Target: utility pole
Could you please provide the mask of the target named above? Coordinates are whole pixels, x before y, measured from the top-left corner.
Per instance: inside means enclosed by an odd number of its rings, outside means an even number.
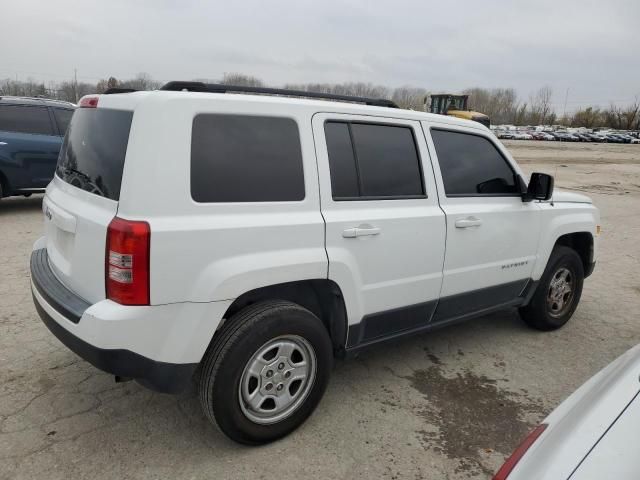
[[[563,118],[566,118],[567,100],[568,102],[569,88],[570,90],[569,86],[566,91],[565,97],[563,114]]]
[[[74,89],[75,103],[77,104],[79,99],[78,97],[78,93],[77,74],[77,68],[74,68]]]

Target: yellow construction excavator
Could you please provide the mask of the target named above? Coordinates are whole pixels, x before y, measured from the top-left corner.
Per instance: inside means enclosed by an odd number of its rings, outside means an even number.
[[[489,128],[490,124],[490,120],[488,116],[479,112],[468,110],[468,101],[469,95],[439,94],[434,94],[429,96],[425,97],[425,105],[429,105],[429,112],[444,115],[446,115],[478,122]]]

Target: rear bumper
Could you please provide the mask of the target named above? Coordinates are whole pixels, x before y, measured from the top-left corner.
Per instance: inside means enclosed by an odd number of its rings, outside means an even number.
[[[71,350],[101,370],[119,376],[132,378],[154,390],[167,393],[176,393],[186,388],[230,302],[188,303],[148,306],[124,306],[108,300],[90,304],[62,284],[50,269],[46,249],[35,249],[31,257],[32,294],[35,306],[42,320],[52,333]]]
[[[118,349],[102,349],[88,343],[74,335],[59,324],[43,307],[34,294],[34,304],[43,322],[58,339],[73,352],[99,369],[116,376],[132,378],[147,387],[162,393],[179,393],[186,388],[198,364],[172,364],[153,360],[128,350]]]

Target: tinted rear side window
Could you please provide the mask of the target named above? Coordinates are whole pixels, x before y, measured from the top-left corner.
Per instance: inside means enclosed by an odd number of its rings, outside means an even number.
[[[304,180],[300,139],[297,123],[291,118],[214,114],[199,114],[193,120],[191,151],[191,195],[196,202],[244,202],[299,201],[305,198]]]
[[[74,111],[70,109],[54,108],[53,110],[56,121],[60,135],[64,135],[69,125],[72,116]]]
[[[359,196],[358,177],[352,143],[350,133],[350,127],[348,123],[330,122],[325,123],[325,134],[327,145],[330,168],[332,195],[334,199],[339,198],[351,198]]]
[[[47,108],[38,106],[8,105],[0,105],[0,130],[22,133],[39,134],[52,135],[53,133],[51,122]]]
[[[418,196],[424,194],[419,164],[419,160],[411,128],[391,126],[353,123],[352,128],[353,138],[361,180],[363,196],[373,197],[384,196],[394,197],[401,196]]]
[[[68,183],[91,193],[114,200],[119,200],[122,177],[133,112],[100,108],[78,108],[73,115],[61,149],[56,172],[59,177]]]
[[[354,122],[332,122],[325,123],[325,134],[327,143],[332,189],[332,197],[337,200],[358,199],[410,198],[425,196],[420,162],[412,128],[408,127]]]
[[[505,159],[490,140],[478,135],[442,130],[432,129],[431,133],[434,143],[447,196],[508,195],[519,194],[514,172]]]

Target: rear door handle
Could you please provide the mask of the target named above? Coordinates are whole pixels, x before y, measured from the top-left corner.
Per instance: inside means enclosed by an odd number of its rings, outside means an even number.
[[[456,228],[467,228],[480,226],[482,223],[482,221],[476,217],[472,216],[470,216],[463,219],[459,219],[455,221],[455,224]]]
[[[360,226],[358,227],[345,229],[341,235],[345,238],[353,238],[365,236],[372,236],[379,235],[381,231],[379,227],[365,226]]]

